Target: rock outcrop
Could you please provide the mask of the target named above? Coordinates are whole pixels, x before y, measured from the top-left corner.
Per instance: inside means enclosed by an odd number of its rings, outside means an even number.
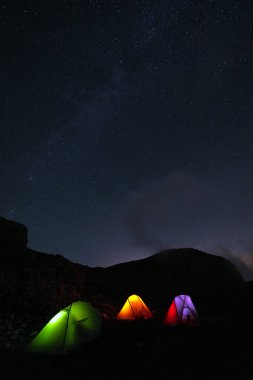
[[[0,217],[0,246],[5,248],[8,249],[20,249],[22,250],[26,248],[28,240],[27,237],[27,229],[24,225],[11,220],[6,219],[2,217]]]

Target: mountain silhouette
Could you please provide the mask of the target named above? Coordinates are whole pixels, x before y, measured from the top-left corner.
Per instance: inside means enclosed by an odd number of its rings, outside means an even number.
[[[1,322],[0,340],[3,347],[7,344],[16,347],[24,345],[34,331],[38,331],[49,319],[65,306],[79,299],[91,302],[100,309],[105,319],[114,318],[129,295],[134,293],[140,295],[152,310],[162,314],[176,294],[190,294],[203,315],[213,313],[226,313],[237,300],[245,290],[245,282],[236,267],[226,259],[190,248],[182,249],[172,249],[158,253],[144,259],[119,264],[104,268],[100,267],[94,268],[72,262],[60,255],[55,255],[38,252],[27,247],[27,228],[21,224],[4,218],[0,218],[0,294]]]

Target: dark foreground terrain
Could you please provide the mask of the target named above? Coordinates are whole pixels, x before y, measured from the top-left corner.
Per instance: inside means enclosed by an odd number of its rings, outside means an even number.
[[[231,318],[209,322],[202,322],[202,326],[194,327],[165,327],[157,320],[149,321],[127,322],[108,321],[104,323],[102,334],[100,338],[65,356],[59,357],[52,357],[35,354],[27,354],[20,352],[6,352],[1,354],[1,379],[16,379],[21,377],[25,379],[117,379],[230,379],[253,379],[253,329],[251,316],[240,316],[239,314]],[[240,309],[240,304],[234,306]]]

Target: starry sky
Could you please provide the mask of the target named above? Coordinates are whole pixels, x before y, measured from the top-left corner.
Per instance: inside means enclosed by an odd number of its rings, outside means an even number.
[[[163,249],[178,247],[192,247],[228,257],[236,263],[246,278],[253,278],[253,77],[252,73],[253,51],[253,0],[155,0],[136,1],[124,0],[0,0],[0,98],[0,215],[25,224],[29,230],[29,246],[36,250],[52,253],[60,253],[70,260],[91,266],[105,266],[132,259],[139,259]]]

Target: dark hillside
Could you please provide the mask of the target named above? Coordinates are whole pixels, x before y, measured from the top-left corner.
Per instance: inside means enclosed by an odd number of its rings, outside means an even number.
[[[108,276],[108,282],[107,286],[112,289],[117,282],[120,286],[115,286],[115,298],[118,298],[120,292],[121,297],[125,297],[130,293],[139,293],[149,299],[152,304],[158,306],[158,304],[166,305],[171,298],[178,294],[191,294],[201,298],[202,295],[219,297],[240,290],[244,285],[244,280],[234,265],[222,257],[212,255],[193,249],[188,248],[184,249],[173,249],[164,251],[153,255],[144,259],[125,263],[106,268],[106,272]]]
[[[250,285],[247,287],[236,267],[226,259],[191,249],[177,249],[164,251],[144,259],[120,264],[105,268],[92,268],[71,262],[60,255],[51,255],[34,251],[27,247],[27,229],[18,223],[0,218],[0,324],[0,341],[1,348],[22,349],[55,313],[72,302],[79,299],[90,301],[100,309],[105,319],[113,319],[129,295],[135,293],[139,294],[154,312],[156,316],[162,318],[174,296],[180,293],[189,293],[192,297],[195,304],[203,319],[227,317],[233,313],[237,313],[238,308],[234,309],[235,304],[242,303],[242,309],[250,309],[249,303],[241,302],[242,298],[247,299],[248,293],[252,294]]]

